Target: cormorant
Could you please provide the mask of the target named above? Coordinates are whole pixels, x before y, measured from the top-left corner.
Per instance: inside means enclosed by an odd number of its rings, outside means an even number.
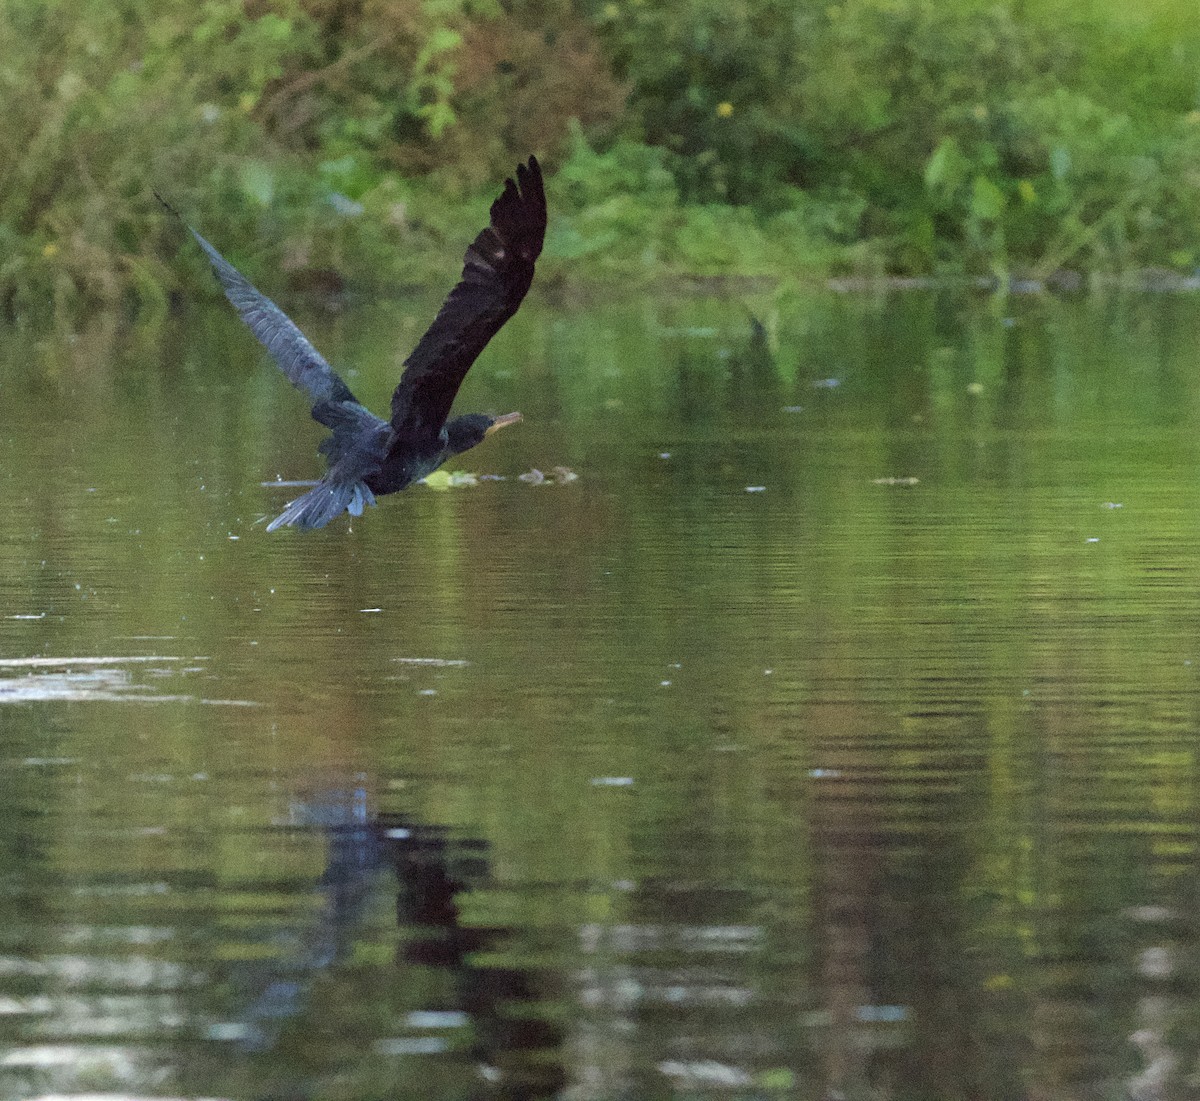
[[[396,492],[436,470],[449,458],[479,444],[487,434],[522,419],[518,412],[495,416],[474,413],[447,420],[451,404],[469,368],[493,336],[516,311],[531,285],[535,263],[542,249],[548,213],[539,162],[532,155],[491,205],[489,222],[466,251],[462,276],[443,304],[434,321],[405,362],[404,371],[391,399],[391,419],[386,421],[367,410],[290,319],[255,287],[192,227],[187,226],[208,257],[227,298],[292,383],[311,397],[313,418],[333,432],[318,448],[326,456],[328,471],[313,489],[291,502],[267,527],[268,532],[284,525],[321,528],[345,510],[356,517],[379,495]],[[160,196],[168,211],[180,217]]]

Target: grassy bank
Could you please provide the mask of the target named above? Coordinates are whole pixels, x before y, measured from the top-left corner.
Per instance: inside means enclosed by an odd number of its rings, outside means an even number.
[[[1113,0],[1061,4],[1043,0],[846,0],[831,5],[780,0],[693,0],[669,6],[645,0],[366,0],[155,0],[7,5],[0,13],[6,63],[0,70],[0,300],[19,310],[117,303],[154,307],[180,282],[209,287],[198,257],[152,200],[157,187],[251,274],[299,287],[385,287],[452,272],[499,179],[531,150],[548,165],[553,213],[545,270],[577,280],[650,280],[677,274],[816,278],[823,275],[1048,274],[1061,267],[1111,273],[1149,267],[1188,271],[1200,263],[1200,29],[1180,0],[1157,0],[1131,12]]]

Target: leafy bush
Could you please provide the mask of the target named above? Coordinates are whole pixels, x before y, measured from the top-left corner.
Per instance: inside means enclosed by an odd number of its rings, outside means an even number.
[[[189,202],[194,192],[216,202],[236,186],[238,159],[263,152],[262,133],[248,115],[266,87],[310,40],[305,19],[272,13],[250,20],[235,0],[212,0],[202,7],[177,0],[162,0],[153,19],[144,20],[141,3],[84,0],[76,4],[7,5],[0,9],[0,35],[11,44],[0,72],[0,93],[7,107],[0,119],[0,173],[5,181],[0,201],[0,290],[11,300],[68,302],[79,296],[105,302],[120,301],[131,283],[152,297],[164,274],[157,257],[159,232],[149,215],[155,183]]]
[[[550,225],[547,253],[551,261],[568,261],[575,272],[626,276],[640,269],[649,278],[666,271],[691,275],[802,275],[834,266],[834,242],[849,240],[861,209],[849,197],[827,203],[796,191],[784,212],[772,216],[729,203],[682,203],[675,177],[668,168],[669,153],[662,148],[618,140],[606,152],[597,152],[575,125],[566,153],[551,184],[556,216]]]
[[[789,274],[860,268],[907,273],[949,269],[990,271],[1200,264],[1200,117],[1194,73],[1200,70],[1200,27],[1182,0],[1149,0],[1135,7],[1112,0],[804,0],[405,0],[52,0],[0,7],[5,58],[0,70],[0,302],[40,308],[47,302],[161,303],[178,270],[204,275],[193,249],[182,266],[162,260],[187,243],[151,198],[160,189],[254,275],[260,264],[282,266],[298,282],[396,282],[457,265],[466,202],[476,212],[516,160],[536,150],[551,169],[555,213],[547,259],[600,276],[638,272]]]
[[[489,160],[510,171],[515,158],[499,140],[470,156],[487,87],[463,79],[459,64],[477,26],[494,26],[501,41],[525,33],[491,0],[369,0],[346,4],[315,0],[204,0],[84,0],[0,7],[0,38],[10,44],[0,71],[0,90],[7,108],[0,123],[0,300],[17,307],[78,302],[160,301],[175,279],[161,259],[186,243],[152,198],[158,189],[242,263],[248,260],[232,242],[241,242],[253,256],[269,241],[269,261],[297,270],[347,272],[384,282],[421,273],[428,253],[445,248],[429,221],[409,218],[414,191],[396,172],[422,174],[458,142],[457,173],[444,172],[439,180],[451,198],[434,199],[432,220],[450,222],[449,206],[497,180]],[[539,113],[525,110],[529,124],[545,126],[554,99]],[[582,101],[586,71],[574,96]],[[603,114],[603,95],[591,97]]]
[[[799,5],[783,0],[692,0],[681,10],[636,0],[596,0],[593,13],[621,76],[631,83],[629,134],[663,149],[684,201],[734,200],[768,213],[789,208],[799,192],[844,211],[858,209],[857,238],[879,240],[896,271],[927,271],[948,264],[980,269],[1065,263],[1111,266],[1162,261],[1164,246],[1176,261],[1191,262],[1194,235],[1177,229],[1193,213],[1189,185],[1199,166],[1182,122],[1196,108],[1195,73],[1200,56],[1200,35],[1180,0],[1136,10],[1099,0],[1090,5],[959,0],[857,0]]]

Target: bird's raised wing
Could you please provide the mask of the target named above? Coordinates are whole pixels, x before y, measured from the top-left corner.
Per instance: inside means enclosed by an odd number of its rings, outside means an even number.
[[[312,401],[313,415],[319,422],[330,424],[318,412],[325,403],[358,402],[348,387],[283,311],[258,290],[201,235],[183,220],[179,213],[156,193],[158,199],[166,209],[183,223],[205,252],[228,299],[255,336],[263,345],[290,381],[309,395]]]
[[[547,218],[546,202],[540,166],[534,156],[517,168],[516,181],[507,179],[504,190],[491,206],[490,223],[467,249],[461,280],[450,293],[433,323],[405,362],[405,369],[392,398],[391,426],[399,438],[411,438],[439,432],[468,369],[496,332],[515,313],[532,283],[535,263],[542,250]]]

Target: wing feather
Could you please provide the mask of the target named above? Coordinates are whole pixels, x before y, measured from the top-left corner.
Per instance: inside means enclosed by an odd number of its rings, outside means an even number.
[[[313,489],[295,500],[266,529],[271,532],[281,526],[322,527],[346,510],[357,517],[366,505],[375,503],[374,495],[364,480],[377,472],[385,456],[391,433],[387,423],[361,405],[347,386],[284,312],[260,292],[196,230],[184,223],[207,256],[228,300],[291,382],[310,396],[312,417],[332,431],[318,449],[327,457],[328,473]],[[183,222],[178,213],[158,195],[164,207]]]
[[[277,305],[259,291],[200,234],[183,220],[180,214],[156,193],[163,206],[183,223],[204,251],[225,294],[244,322],[272,357],[288,379],[311,397],[315,418],[319,406],[331,402],[356,402],[353,393],[297,327]]]
[[[398,436],[409,438],[435,434],[442,428],[456,394],[471,365],[498,330],[516,312],[531,285],[535,264],[542,250],[547,218],[546,201],[540,166],[534,156],[519,167],[490,208],[490,225],[482,230],[466,251],[461,279],[445,301],[435,319],[405,363],[405,369],[392,398],[391,426]]]

